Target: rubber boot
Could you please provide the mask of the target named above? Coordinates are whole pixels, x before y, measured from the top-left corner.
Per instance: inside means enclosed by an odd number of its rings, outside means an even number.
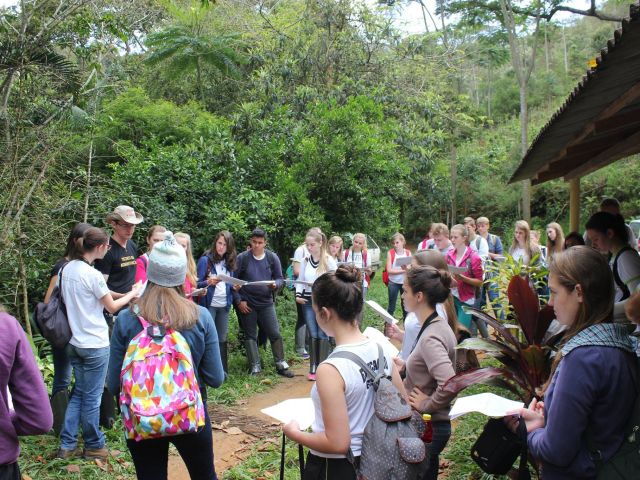
[[[274,359],[275,360],[276,370],[279,375],[289,378],[293,378],[294,374],[289,368],[289,366],[285,360],[284,347],[282,338],[279,338],[271,342],[271,346]]]
[[[51,397],[50,402],[51,408],[53,415],[53,430],[56,436],[58,437],[62,428],[69,400],[69,393],[66,388],[59,391]]]
[[[220,353],[223,369],[226,377],[228,374],[228,346],[227,342],[220,342],[219,345]]]
[[[332,350],[332,346],[329,339],[318,339],[319,344],[318,351],[318,365],[327,359]]]
[[[250,367],[249,374],[254,375],[261,373],[261,365],[259,352],[257,342],[251,339],[245,339],[245,346],[247,357]]]
[[[315,381],[318,362],[318,338],[310,338],[310,357],[309,372],[307,376],[308,380]]]
[[[301,325],[295,332],[295,349],[297,354],[303,358],[309,358],[309,355],[305,347],[306,331],[306,325]]]

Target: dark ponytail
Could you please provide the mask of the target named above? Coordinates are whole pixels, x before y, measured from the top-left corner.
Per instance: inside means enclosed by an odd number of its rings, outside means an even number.
[[[452,283],[452,279],[450,273],[445,270],[439,270],[431,266],[415,266],[408,270],[406,275],[407,281],[414,294],[420,292],[424,294],[429,305],[435,308],[436,304],[445,302],[449,296]]]
[[[76,258],[77,254],[79,241],[87,229],[91,228],[91,225],[87,223],[77,223],[73,228],[69,234],[67,241],[65,250],[62,256],[69,259]]]
[[[109,238],[105,231],[99,228],[91,226],[86,230],[82,236],[77,242],[77,247],[70,258],[72,260],[82,259],[83,255],[92,251],[99,246],[107,243]]]
[[[339,318],[350,323],[355,321],[362,311],[363,305],[362,280],[362,274],[360,270],[352,265],[340,265],[336,271],[326,273],[317,278],[312,287],[312,294],[313,304],[319,309],[324,307],[332,309],[336,312]]]

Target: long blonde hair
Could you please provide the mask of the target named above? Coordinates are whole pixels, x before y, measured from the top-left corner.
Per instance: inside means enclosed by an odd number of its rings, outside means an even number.
[[[515,237],[515,230],[519,229],[525,231],[525,254],[528,258],[527,262],[522,262],[528,264],[529,264],[534,255],[539,254],[540,252],[539,248],[533,249],[531,242],[531,230],[528,223],[524,220],[518,220],[515,224],[514,231],[514,235],[511,247],[509,251],[511,254],[515,249],[519,248],[519,244]]]
[[[197,273],[196,264],[192,252],[192,247],[191,238],[189,234],[182,232],[178,232],[174,234],[175,239],[181,238],[187,241],[186,255],[187,259],[187,277],[195,289],[197,285]]]
[[[320,257],[318,266],[316,271],[316,275],[319,276],[324,273],[328,272],[328,259],[329,255],[327,251],[327,242],[326,235],[318,228],[311,228],[307,233],[305,237],[305,241],[308,238],[312,239],[320,244]],[[312,254],[309,252],[310,256]]]
[[[327,246],[340,244],[341,246],[343,245],[343,241],[342,237],[335,235],[329,239],[327,245],[329,245]],[[337,256],[333,257],[338,261],[342,261],[341,257],[342,253],[340,250],[337,255]]]
[[[198,308],[196,304],[184,296],[184,291],[182,286],[172,287],[163,287],[148,281],[144,293],[137,303],[139,310],[139,314],[150,323],[164,325],[179,331],[191,329],[197,322],[198,318]]]
[[[546,244],[547,248],[547,256],[550,261],[556,253],[560,253],[564,248],[564,243],[565,239],[563,231],[561,225],[555,222],[550,222],[546,227],[545,231],[551,228],[551,229],[555,230],[556,238],[553,242],[547,235],[547,240]]]

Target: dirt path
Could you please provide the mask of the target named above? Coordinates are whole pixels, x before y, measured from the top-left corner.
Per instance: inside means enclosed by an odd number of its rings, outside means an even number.
[[[307,366],[304,365],[295,370],[296,376],[291,379],[284,379],[277,385],[267,392],[251,396],[250,401],[244,400],[238,405],[229,407],[225,406],[209,405],[209,415],[214,426],[213,435],[213,440],[216,472],[221,479],[223,472],[241,462],[251,453],[251,449],[257,440],[269,438],[279,435],[280,427],[274,424],[273,419],[261,413],[260,410],[288,398],[308,397],[313,384],[306,379]],[[189,480],[189,474],[180,456],[172,448],[172,453],[169,459],[169,480]]]

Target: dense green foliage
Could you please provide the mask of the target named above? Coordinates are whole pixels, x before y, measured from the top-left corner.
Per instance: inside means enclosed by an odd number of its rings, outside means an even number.
[[[319,225],[328,232],[366,231],[383,244],[396,229],[418,239],[431,221],[457,222],[466,214],[490,216],[497,232],[510,237],[513,221],[521,216],[519,185],[505,185],[519,160],[518,91],[506,33],[494,1],[441,2],[432,22],[425,16],[425,33],[407,34],[392,18],[414,1],[390,2],[377,6],[365,1],[327,0],[292,0],[285,2],[205,2],[192,0],[110,1],[64,0],[59,8],[50,3],[0,9],[0,109],[1,201],[0,300],[24,320],[33,303],[43,296],[50,266],[63,248],[63,239],[74,222],[85,219],[103,227],[103,216],[117,204],[131,204],[147,218],[135,238],[141,243],[146,225],[157,223],[193,234],[198,255],[219,229],[229,228],[242,244],[251,228],[262,224],[271,234],[271,245],[286,259],[309,227]],[[531,139],[553,112],[612,33],[613,24],[592,18],[543,22],[534,30],[530,16],[520,15],[518,31],[526,52],[537,42],[536,61],[528,88]],[[640,169],[636,160],[625,160],[583,179],[583,219],[605,194],[618,196],[628,217],[639,213],[640,201],[634,194]],[[533,226],[567,220],[567,186],[551,181],[532,190]],[[604,10],[617,14],[626,12],[626,4],[610,3]]]

